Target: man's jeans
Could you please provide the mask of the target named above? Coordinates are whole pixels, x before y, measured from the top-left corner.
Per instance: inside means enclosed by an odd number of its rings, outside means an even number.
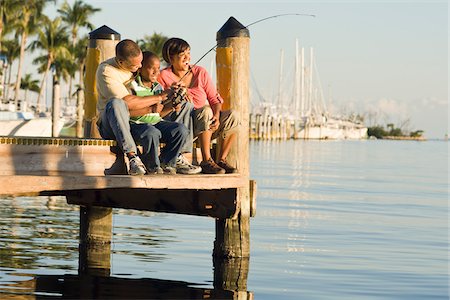
[[[130,123],[130,119],[128,107],[123,99],[111,99],[107,104],[100,118],[99,132],[103,139],[115,139],[124,153],[137,152],[136,142],[143,146],[143,152],[139,155],[142,161],[148,169],[153,169],[163,164],[175,166],[177,158],[183,145],[185,144],[189,131],[184,125],[176,122],[162,121],[154,125],[146,124],[138,124]],[[158,156],[160,140],[166,144],[161,150],[159,157]]]

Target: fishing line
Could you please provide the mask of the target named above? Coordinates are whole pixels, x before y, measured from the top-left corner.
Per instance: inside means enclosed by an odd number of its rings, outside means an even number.
[[[243,28],[236,29],[236,31],[231,33],[236,33],[245,28],[247,29],[251,26],[269,19],[286,16],[301,16],[316,17],[316,15],[310,14],[289,13],[284,13],[286,14],[282,14],[274,15],[260,19],[249,24]],[[216,48],[218,47],[218,43],[210,49],[193,64],[192,66],[196,66],[203,58]],[[182,79],[190,73],[192,69],[190,65],[188,72],[187,72],[182,76],[178,82],[179,83],[180,83]]]

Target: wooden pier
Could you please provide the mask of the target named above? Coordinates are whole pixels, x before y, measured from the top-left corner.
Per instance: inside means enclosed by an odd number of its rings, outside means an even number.
[[[237,139],[227,159],[239,172],[235,174],[209,175],[155,175],[133,176],[126,175],[126,161],[114,141],[98,139],[95,132],[95,107],[96,103],[95,70],[100,62],[114,55],[114,48],[120,38],[119,34],[110,28],[103,26],[89,34],[89,45],[86,69],[86,80],[84,97],[84,136],[89,138],[66,138],[0,137],[0,196],[32,196],[65,195],[68,203],[80,206],[79,275],[109,277],[112,231],[112,208],[122,208],[213,217],[216,225],[216,235],[214,243],[213,254],[215,264],[222,266],[215,271],[214,280],[223,290],[232,291],[231,299],[247,299],[252,297],[245,291],[250,251],[250,217],[255,215],[256,203],[256,183],[249,179],[249,47],[250,40],[248,29],[231,16],[217,33],[218,88],[224,95],[226,107],[234,110],[240,121],[240,127]],[[51,277],[38,278],[38,282],[47,282],[51,285],[60,279]],[[74,277],[75,284],[84,281],[86,277]],[[76,136],[80,136],[80,121],[78,123]],[[236,262],[241,266],[236,274]]]

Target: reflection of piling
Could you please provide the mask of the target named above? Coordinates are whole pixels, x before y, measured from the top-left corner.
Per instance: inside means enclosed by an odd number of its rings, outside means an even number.
[[[253,294],[247,291],[247,282],[249,267],[249,257],[245,258],[238,258],[226,259],[226,260],[214,258],[213,260],[214,270],[214,282],[213,280],[214,289],[217,290],[233,291],[235,295],[234,299],[252,299]]]
[[[238,170],[242,177],[242,181],[247,183],[244,188],[238,188],[238,202],[241,206],[239,216],[235,219],[220,219],[216,220],[216,238],[214,248],[214,255],[220,257],[248,257],[250,253],[249,236],[250,198],[249,185],[249,111],[249,47],[250,41],[248,29],[231,16],[217,33],[217,41],[218,45],[216,57],[218,69],[217,74],[217,78],[219,89],[225,101],[225,107],[234,110],[240,122],[240,127],[236,141],[227,158],[230,164],[237,165]]]
[[[99,207],[95,206],[80,206],[80,252],[79,267],[81,272],[85,272],[102,273],[102,275],[109,275],[110,265],[110,245],[112,237],[112,208]],[[115,56],[115,47],[120,39],[120,34],[106,26],[103,26],[89,33],[89,43],[86,61],[84,112],[85,128],[84,137],[100,137],[97,129],[95,125],[97,118],[97,112],[96,107],[97,101],[96,78],[96,71],[100,62]],[[97,197],[96,192],[93,197]]]
[[[84,119],[85,121],[85,137],[100,137],[96,128],[95,123],[97,120],[97,112],[96,108],[97,102],[96,77],[96,71],[99,64],[105,60],[115,56],[115,46],[120,40],[120,34],[105,25],[89,33],[89,41],[86,60],[86,71],[84,83],[85,87]]]

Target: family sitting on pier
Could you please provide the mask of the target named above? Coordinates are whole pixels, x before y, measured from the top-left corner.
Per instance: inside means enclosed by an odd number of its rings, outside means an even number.
[[[158,174],[195,174],[199,173],[214,174],[233,173],[237,170],[226,161],[227,156],[236,137],[238,122],[233,111],[222,111],[223,100],[217,91],[210,76],[204,68],[190,64],[190,45],[181,38],[171,38],[164,43],[162,51],[164,60],[168,63],[168,67],[160,71],[160,60],[156,54],[146,51],[142,52],[139,46],[132,40],[123,40],[118,43],[115,50],[116,56],[101,63],[96,71],[96,85],[98,93],[97,108],[99,112],[98,129],[102,138],[116,140],[118,145],[128,158],[130,175]],[[194,138],[198,138],[202,156],[200,166],[192,165],[183,154],[191,152]],[[215,162],[211,155],[211,139],[221,138],[221,147]],[[142,152],[138,152],[137,143],[142,146]],[[165,144],[160,150],[160,141]]]

